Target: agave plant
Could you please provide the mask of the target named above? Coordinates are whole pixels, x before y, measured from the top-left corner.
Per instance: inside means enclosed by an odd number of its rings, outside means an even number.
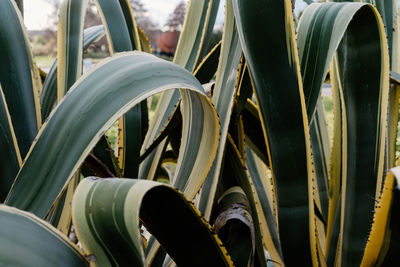
[[[295,26],[291,0],[226,0],[223,39],[211,51],[207,51],[220,0],[193,0],[189,2],[185,21],[173,62],[169,62],[152,55],[148,39],[136,25],[133,12],[128,0],[94,0],[104,25],[84,29],[83,24],[87,0],[63,0],[59,13],[57,59],[47,74],[36,66],[23,22],[22,1],[4,0],[0,2],[0,101],[1,160],[0,199],[5,204],[0,207],[0,262],[5,265],[66,266],[234,266],[392,266],[398,262],[399,240],[400,171],[396,167],[396,146],[400,76],[398,69],[399,21],[396,1],[310,3]],[[112,55],[82,75],[82,57],[84,49],[105,34]],[[333,136],[329,134],[321,89],[324,84],[330,84],[334,109]],[[106,132],[113,124],[118,126],[117,150],[111,147]],[[153,118],[149,121],[148,97],[160,94]]]

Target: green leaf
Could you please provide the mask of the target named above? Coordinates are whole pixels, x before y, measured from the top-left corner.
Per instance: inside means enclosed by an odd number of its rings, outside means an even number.
[[[262,125],[270,159],[270,167],[276,188],[277,210],[279,220],[278,224],[284,264],[288,266],[297,265],[298,259],[302,258],[302,264],[307,266],[318,263],[316,232],[316,227],[314,219],[311,162],[311,149],[309,141],[309,131],[300,74],[291,4],[289,0],[281,1],[270,0],[256,1],[234,0],[233,5],[240,39],[247,62],[249,66],[254,87]]]
[[[219,186],[218,184],[219,190],[223,191],[227,187],[234,186],[236,185],[241,187],[245,193],[250,207],[253,221],[255,236],[255,250],[256,248],[255,264],[261,266],[268,266],[269,259],[265,256],[265,248],[272,256],[272,260],[276,263],[281,264],[282,260],[276,228],[270,228],[266,225],[272,223],[272,227],[275,222],[275,216],[269,217],[270,214],[263,213],[263,207],[261,207],[261,202],[266,200],[261,198],[260,198],[256,191],[259,190],[263,190],[263,188],[256,188],[256,186],[260,186],[260,184],[255,185],[246,169],[245,163],[233,141],[232,137],[228,134],[226,146],[226,153],[224,163],[224,171],[221,175]]]
[[[3,245],[0,248],[0,264],[6,266],[88,266],[89,264],[76,245],[69,241],[64,235],[49,224],[29,213],[13,208],[2,205],[0,208],[0,219],[1,223],[0,232],[0,240]]]
[[[35,79],[36,70],[34,65],[27,33],[21,16],[14,0],[5,0],[0,2],[0,46],[3,50],[0,54],[0,82],[8,107],[18,144],[21,154],[24,159],[38,131],[41,121],[38,94],[39,89],[38,84],[38,79]]]
[[[212,233],[209,225],[204,221],[191,203],[187,201],[183,195],[174,189],[162,184],[150,181],[127,179],[101,179],[87,178],[80,183],[73,200],[73,222],[76,227],[78,237],[87,253],[93,255],[98,266],[112,265],[124,265],[145,266],[145,261],[139,222],[143,223],[147,230],[154,235],[163,246],[166,251],[179,266],[232,266],[230,259],[218,238]],[[169,203],[163,206],[159,203]]]
[[[233,13],[231,1],[226,1],[226,15],[224,25],[224,30],[221,48],[221,54],[218,67],[216,81],[212,101],[215,106],[221,122],[221,139],[219,143],[216,159],[204,185],[200,197],[199,210],[203,213],[205,218],[209,219],[211,214],[211,210],[214,200],[220,174],[230,119],[236,90],[237,89],[238,71],[242,50],[239,40]]]
[[[330,140],[327,127],[326,117],[325,116],[322,97],[320,97],[317,103],[316,110],[311,122],[310,127],[310,134],[312,146],[314,166],[316,174],[316,191],[314,198],[323,218],[325,227],[328,217],[329,195],[329,178],[330,156],[331,153],[330,148]]]
[[[209,22],[211,18],[210,13],[210,8],[218,8],[218,5],[213,4],[216,0],[191,0],[188,5],[185,21],[175,54],[174,62],[190,71],[194,71],[196,65],[196,61],[204,43],[204,35],[210,26]],[[151,122],[148,132],[144,140],[141,153],[143,153],[143,148],[149,147],[168,122],[180,98],[179,92],[176,90],[164,93],[160,96],[154,116],[155,119]],[[139,175],[140,179],[152,179],[160,162],[163,151],[166,146],[165,140],[159,146],[140,166]]]
[[[205,84],[211,81],[217,70],[219,60],[221,51],[221,42],[219,42],[210,52],[203,60],[198,66],[194,73],[195,77],[199,80],[201,84]]]
[[[365,242],[365,237],[369,234],[375,203],[375,198],[379,198],[381,190],[384,165],[384,156],[386,129],[389,70],[388,51],[384,27],[378,12],[373,6],[360,3],[328,3],[312,5],[305,10],[299,25],[299,53],[302,60],[302,69],[305,93],[309,98],[308,111],[312,113],[313,99],[318,96],[322,81],[326,74],[327,68],[337,49],[338,74],[341,92],[344,104],[342,116],[343,141],[342,158],[342,195],[341,220],[336,262],[343,266],[355,266],[361,263]]]
[[[382,227],[386,222],[386,227],[383,243],[379,255],[377,265],[386,266],[395,266],[399,264],[398,256],[398,252],[400,248],[400,214],[397,212],[400,207],[400,177],[399,168],[397,167],[391,169],[387,176],[380,201],[375,218],[379,223],[374,222],[370,235],[370,239],[367,245],[365,257],[375,256],[377,252],[377,247],[371,246],[371,250],[367,250],[369,245],[379,245],[380,239],[382,239],[382,228],[377,228],[378,226]],[[390,215],[386,217],[387,208],[389,209]],[[390,175],[394,175],[394,182]],[[381,217],[378,220],[377,216]],[[376,240],[371,240],[372,237]]]
[[[88,0],[80,1],[66,0],[61,3],[59,14],[59,19],[57,37],[58,48],[57,55],[58,62],[57,75],[57,102],[60,102],[66,93],[70,88],[82,74],[83,50],[83,32],[84,16]]]
[[[111,54],[118,52],[131,51],[136,49],[140,50],[140,42],[136,24],[129,1],[125,0],[95,0],[99,8],[101,17],[106,29]],[[120,135],[119,154],[119,158],[123,174],[127,177],[137,178],[138,174],[140,151],[142,140],[145,133],[142,129],[147,129],[147,103],[145,101],[139,106],[137,106],[125,114],[125,115],[120,121]],[[146,109],[144,113],[143,107]]]
[[[203,88],[191,74],[175,64],[159,59],[146,53],[132,52],[118,54],[100,64],[81,78],[73,87],[70,92],[57,107],[43,127],[8,196],[6,203],[24,210],[28,210],[41,217],[45,217],[50,208],[77,169],[107,129],[112,125],[115,120],[141,101],[150,95],[174,88],[189,88],[181,90],[183,105],[181,110],[183,119],[183,139],[175,177],[176,183],[190,200],[194,197],[204,180],[216,153],[219,128],[217,114],[204,94]],[[199,143],[197,151],[188,145],[193,143]],[[191,149],[191,158],[186,153],[187,149]]]
[[[255,241],[253,221],[248,200],[245,194],[241,188],[236,186],[225,191],[218,201],[218,215],[214,223],[213,227],[224,244],[236,267],[237,266],[250,266],[254,263],[255,245]]]
[[[48,117],[50,113],[53,108],[56,101],[57,89],[57,76],[58,60],[56,59],[52,65],[48,73],[44,82],[40,97],[41,112],[43,121]],[[86,50],[89,46],[89,45],[103,37],[105,33],[104,31],[104,27],[100,25],[94,26],[84,30],[83,37],[83,50]]]
[[[253,192],[255,199],[259,199],[255,203],[257,212],[257,216],[260,223],[260,228],[262,235],[263,242],[273,262],[278,263],[282,263],[282,253],[277,226],[276,201],[273,184],[271,184],[270,176],[267,168],[263,161],[257,157],[255,153],[250,150],[251,149],[246,148],[246,164],[251,182],[255,189]]]
[[[395,227],[395,224],[390,225],[390,221],[391,215],[395,209],[392,210],[392,203],[395,201],[394,198],[398,197],[398,189],[396,189],[397,184],[395,179],[398,178],[399,171],[399,167],[398,167],[391,170],[387,173],[383,188],[382,193],[377,206],[374,214],[374,218],[370,232],[361,264],[362,267],[371,266],[382,265],[377,263],[380,255],[381,255],[385,245],[383,244],[392,242],[388,236],[390,236],[392,231],[389,229]]]
[[[22,162],[18,146],[10,116],[2,89],[0,88],[0,136],[3,138],[0,138],[0,202],[4,201],[13,182],[21,166]]]

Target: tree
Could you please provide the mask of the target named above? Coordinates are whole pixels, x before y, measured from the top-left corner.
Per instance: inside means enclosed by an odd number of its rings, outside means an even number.
[[[137,24],[140,29],[144,31],[150,42],[150,43],[154,44],[159,36],[160,34],[159,25],[152,20],[149,15],[147,10],[141,0],[130,0],[130,2],[132,6],[134,16]]]
[[[187,6],[185,2],[183,1],[181,1],[175,8],[173,12],[170,15],[166,24],[166,26],[168,26],[170,30],[171,31],[176,31],[176,30],[180,31],[182,26],[184,22]]]

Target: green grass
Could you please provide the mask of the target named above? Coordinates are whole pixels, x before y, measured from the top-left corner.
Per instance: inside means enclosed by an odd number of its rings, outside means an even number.
[[[322,96],[324,107],[326,121],[328,128],[329,136],[332,143],[333,134],[334,126],[333,128],[334,118],[334,114],[333,110],[334,108],[332,98],[331,96],[323,95]]]

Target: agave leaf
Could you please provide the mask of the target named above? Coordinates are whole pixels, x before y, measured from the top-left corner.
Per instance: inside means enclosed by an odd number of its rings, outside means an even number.
[[[111,53],[135,50],[140,50],[140,39],[132,9],[128,0],[96,0],[97,5],[104,25],[105,25]],[[118,154],[120,166],[125,177],[138,177],[140,150],[142,140],[146,133],[148,127],[147,108],[147,102],[145,101],[139,106],[135,107],[122,117],[119,122],[119,145]]]
[[[265,249],[267,249],[272,258],[272,262],[279,265],[283,264],[282,260],[282,256],[276,224],[275,217],[272,212],[272,208],[268,210],[268,202],[264,203],[265,199],[265,191],[263,196],[259,194],[265,187],[260,186],[260,181],[257,182],[257,177],[251,178],[249,173],[246,169],[244,160],[240,157],[240,153],[233,141],[232,137],[228,133],[226,148],[226,158],[224,164],[225,171],[221,179],[221,183],[227,183],[226,179],[235,179],[236,184],[240,186],[246,194],[248,199],[252,214],[252,218],[254,222],[256,256],[257,263],[261,266],[266,266],[271,259],[265,257]],[[265,180],[265,177],[260,178]],[[252,164],[251,167],[255,167]]]
[[[382,17],[383,22],[385,26],[389,50],[390,62],[390,69],[394,72],[399,72],[400,70],[399,64],[400,60],[400,26],[398,6],[398,1],[392,0],[394,1],[375,0],[377,8]],[[391,85],[389,91],[389,109],[388,120],[389,126],[388,130],[387,153],[387,162],[386,169],[395,166],[396,150],[397,126],[399,115],[398,111],[399,107],[400,91],[398,86]]]
[[[395,83],[396,85],[400,85],[400,74],[396,72],[392,71],[391,70],[390,75],[391,82]]]
[[[282,254],[277,225],[276,201],[273,184],[269,177],[266,165],[258,158],[254,152],[247,148],[246,149],[246,164],[251,182],[254,187],[253,195],[256,200],[255,203],[260,224],[260,229],[262,233],[263,242],[273,262],[276,263],[283,264],[282,258]]]
[[[133,14],[133,10],[132,8],[129,0],[119,0],[119,3],[121,7],[125,19],[126,25],[127,25],[130,38],[132,45],[133,50],[136,50],[143,51],[143,49],[141,46],[141,41],[138,28],[137,29],[136,21]]]
[[[57,74],[57,101],[59,103],[69,89],[82,74],[83,48],[83,30],[84,16],[88,0],[80,1],[66,0],[61,3],[59,14],[59,20],[57,36],[58,49],[57,54],[58,63]]]
[[[333,132],[332,149],[330,159],[329,178],[330,176],[329,185],[329,202],[327,223],[326,230],[326,234],[325,255],[327,255],[328,265],[331,266],[333,265],[328,263],[331,256],[333,262],[335,256],[338,237],[340,225],[340,201],[342,178],[342,151],[344,146],[344,142],[342,138],[343,131],[342,130],[342,113],[344,108],[343,91],[339,75],[339,71],[337,61],[337,57],[336,55],[331,63],[330,70],[330,76],[332,91],[332,99],[334,110]],[[333,242],[331,242],[331,237],[333,232],[336,234]]]
[[[318,264],[317,248],[313,205],[311,151],[307,118],[299,68],[292,13],[291,1],[253,1],[235,0],[233,3],[240,39],[247,62],[249,66],[254,87],[269,157],[272,174],[276,188],[278,222],[283,259],[284,263],[289,266],[298,264],[297,259],[301,258],[304,265]],[[259,25],[265,25],[261,34],[258,30]]]
[[[221,49],[221,43],[223,42],[219,42],[204,58],[200,64],[198,66],[194,72],[195,77],[200,81],[200,83],[204,84],[208,83],[212,79],[216,72],[218,67],[218,61],[220,57]]]
[[[138,28],[138,31],[140,42],[141,51],[146,52],[152,54],[152,47],[148,38],[142,29]]]
[[[9,112],[8,113],[7,104],[2,90],[0,86],[0,136],[3,138],[0,138],[0,177],[0,201],[3,202],[22,164],[21,156],[19,150],[12,123]]]
[[[398,174],[399,169],[397,168],[392,170],[387,173],[382,192],[380,199],[374,214],[374,218],[368,240],[363,257],[361,264],[362,267],[369,266],[375,266],[382,250],[383,244],[385,240],[389,225],[392,209],[393,199],[395,195],[394,191],[397,184],[395,181],[395,177],[394,174]]]
[[[365,258],[365,263],[370,263],[366,260],[370,259],[375,260],[377,251],[373,251],[374,248],[378,249],[383,238],[382,248],[380,248],[378,261],[375,265],[382,266],[395,266],[399,264],[398,256],[398,252],[400,248],[400,231],[399,227],[400,217],[398,211],[400,207],[400,177],[399,168],[398,167],[391,169],[388,173],[379,205],[378,205],[372,228],[363,261]],[[391,177],[392,173],[394,176],[394,184]],[[386,223],[386,228],[384,232],[381,231],[384,227]],[[385,217],[388,211],[389,215]],[[391,197],[392,201],[389,201]],[[384,237],[382,237],[383,233],[384,233]]]
[[[342,200],[341,231],[337,253],[337,264],[345,266],[355,266],[361,263],[364,248],[365,236],[369,233],[375,202],[374,197],[379,197],[382,183],[386,129],[389,65],[384,26],[378,12],[373,6],[360,3],[329,3],[324,5],[317,4],[311,5],[304,13],[299,26],[299,36],[304,36],[299,42],[299,53],[302,60],[302,69],[306,95],[310,98],[309,111],[313,110],[311,100],[319,89],[322,82],[320,78],[326,75],[327,67],[333,56],[336,49],[338,50],[338,66],[343,97],[345,107],[342,115],[344,144],[342,152],[342,178]],[[319,49],[317,55],[313,47],[319,43]],[[325,66],[318,71],[312,66]],[[320,62],[314,64],[313,59]]]
[[[83,50],[83,36],[84,16],[88,2],[87,0],[81,1],[67,0],[62,2],[59,13],[59,20],[57,36],[58,47],[57,56],[57,103],[59,103],[66,93],[82,74]],[[63,220],[64,227],[62,227],[65,232],[69,231],[70,217],[70,213],[68,207],[70,199],[63,199],[64,200],[68,200],[67,204],[63,201],[57,203],[57,209],[61,211],[61,216]],[[75,186],[69,186],[69,194],[67,191],[65,196],[71,198]],[[57,225],[58,223],[58,216],[51,222]],[[79,173],[74,174],[79,177]],[[65,211],[62,207],[66,207]]]
[[[207,89],[205,88],[203,83],[208,82],[214,75],[217,69],[218,64],[218,60],[220,53],[221,43],[218,43],[214,48],[204,59],[200,64],[194,73],[195,77],[201,82],[207,93]],[[174,129],[181,128],[181,120],[179,111],[177,113],[178,105],[173,112],[167,123],[164,127],[158,134],[153,141],[148,147],[142,147],[142,153],[141,151],[140,161],[142,162],[166,137],[174,132],[179,132]]]
[[[214,223],[213,228],[216,232],[224,244],[236,267],[237,266],[252,266],[254,259],[255,249],[254,251],[255,244],[254,227],[250,208],[247,197],[241,188],[236,186],[225,191],[218,201],[218,215]]]
[[[22,18],[24,15],[24,9],[23,0],[15,0],[16,4],[17,4],[18,8],[20,11]]]
[[[43,86],[40,97],[41,112],[43,122],[47,118],[51,111],[54,105],[56,99],[57,91],[57,76],[58,60],[56,59],[52,65],[44,81]],[[86,50],[89,46],[89,45],[98,40],[105,34],[103,26],[99,25],[98,26],[94,26],[84,30],[83,37],[83,50]]]
[[[201,53],[201,49],[205,46],[204,41],[207,34],[210,34],[213,29],[217,10],[219,6],[219,0],[194,0],[189,1],[181,36],[178,43],[174,59],[174,63],[184,67],[190,71],[194,71],[196,67],[196,62],[203,59],[198,57]]]
[[[2,52],[0,55],[0,81],[5,98],[7,102],[8,108],[13,125],[20,152],[22,158],[25,158],[31,144],[37,134],[38,130],[41,125],[40,109],[38,95],[40,82],[36,67],[34,65],[27,33],[20,13],[16,5],[14,0],[6,0],[0,2],[0,47],[2,47]]]
[[[77,169],[107,129],[112,125],[115,120],[131,108],[150,95],[172,88],[190,88],[181,90],[183,104],[182,110],[183,126],[183,140],[181,148],[182,153],[178,160],[178,165],[175,175],[177,181],[188,198],[192,199],[199,189],[207,174],[215,155],[218,138],[219,127],[216,113],[204,94],[203,88],[191,74],[178,66],[145,53],[121,53],[107,60],[83,76],[74,86],[52,114],[38,136],[37,142],[33,146],[7,198],[6,203],[34,213],[41,217],[46,216],[50,208]],[[191,149],[192,157],[188,157],[185,153],[187,149]],[[193,146],[187,146],[194,143],[199,144],[197,150],[193,150]]]
[[[233,266],[221,242],[211,230],[207,223],[202,219],[192,204],[186,200],[183,194],[165,185],[150,181],[127,179],[106,179],[98,180],[90,178],[82,181],[79,185],[73,200],[73,222],[77,227],[77,234],[86,252],[94,256],[96,260],[95,264],[99,266],[110,265],[127,265],[144,266],[145,261],[140,230],[139,218],[148,231],[152,233],[160,242],[168,253],[179,266]],[[158,205],[167,201],[170,205]]]
[[[257,154],[258,157],[263,160],[264,163],[268,165],[269,161],[264,137],[259,115],[259,111],[256,105],[252,101],[248,99],[246,103],[242,112],[244,127],[245,137],[245,141],[248,147]]]
[[[76,245],[71,242],[61,233],[49,224],[40,219],[30,213],[24,212],[17,209],[1,205],[0,208],[0,219],[2,226],[0,229],[0,238],[2,245],[0,249],[0,265],[11,266],[89,266],[87,261]]]
[[[71,210],[72,197],[80,180],[81,174],[79,170],[78,172],[74,174],[65,191],[53,207],[53,209],[47,220],[61,232],[68,236],[70,232],[72,223]]]
[[[94,157],[95,157],[99,160],[101,164],[104,164],[105,172],[108,173],[112,173],[113,175],[108,174],[108,175],[104,177],[111,177],[113,176],[122,177],[122,171],[119,169],[118,160],[114,153],[114,151],[110,144],[108,140],[105,136],[103,136],[92,151]]]
[[[240,61],[242,50],[239,40],[233,13],[232,5],[231,1],[226,1],[226,13],[224,25],[224,31],[222,40],[221,53],[217,73],[216,82],[212,99],[220,118],[221,126],[221,139],[219,143],[216,159],[204,185],[202,189],[199,206],[199,210],[203,213],[206,219],[210,218],[212,206],[214,202],[215,195],[220,174],[224,151],[228,130],[238,79],[238,68]]]
[[[325,227],[328,217],[329,195],[329,175],[330,153],[331,155],[330,147],[330,143],[326,120],[324,110],[323,103],[323,99],[320,97],[317,103],[316,110],[311,122],[310,127],[310,134],[312,146],[314,164],[316,175],[315,185],[317,194],[314,195],[314,198],[320,210],[323,217]]]
[[[147,148],[140,157],[141,161],[147,157],[161,142],[175,131],[176,131],[182,127],[182,118],[181,113],[177,110],[173,113],[172,117],[166,126],[160,133],[159,135],[150,146],[151,147]]]
[[[205,19],[205,23],[202,35],[202,39],[200,44],[199,47],[200,47],[197,56],[196,61],[193,69],[194,71],[209,53],[210,51],[207,50],[209,46],[209,42],[212,35],[220,4],[220,0],[213,0],[209,2],[207,11]]]
[[[218,9],[218,5],[212,3],[218,0],[191,0],[188,5],[185,20],[182,31],[175,54],[174,62],[190,71],[195,69],[195,62],[201,49],[204,44],[204,34],[207,28],[211,27],[209,23],[211,16],[210,17],[211,12],[210,8],[214,8]],[[155,138],[168,122],[179,100],[180,94],[176,89],[175,91],[166,92],[161,95],[155,111],[154,119],[149,126],[149,130],[146,136],[142,147],[146,148],[153,142]],[[143,179],[152,179],[154,176],[162,156],[163,150],[166,146],[165,140],[159,146],[141,165],[139,172],[139,177]]]

